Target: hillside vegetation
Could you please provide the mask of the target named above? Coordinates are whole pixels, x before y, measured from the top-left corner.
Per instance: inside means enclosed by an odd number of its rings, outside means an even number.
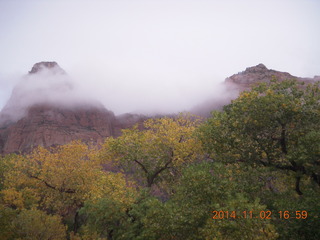
[[[180,240],[225,239],[320,239],[320,124],[320,90],[318,82],[307,86],[295,81],[274,81],[262,83],[250,90],[242,93],[221,111],[213,111],[211,117],[205,120],[189,115],[180,115],[174,118],[157,118],[145,120],[143,131],[137,127],[125,130],[119,138],[110,137],[98,148],[76,141],[50,149],[38,147],[29,155],[9,154],[0,158],[0,239],[56,240],[61,239],[84,240],[99,239],[118,240],[162,240],[176,239]]]

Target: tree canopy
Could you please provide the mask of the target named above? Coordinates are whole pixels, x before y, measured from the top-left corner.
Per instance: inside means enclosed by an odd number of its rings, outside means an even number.
[[[265,166],[271,166],[279,169],[292,171],[295,173],[296,183],[295,188],[297,193],[301,196],[302,192],[300,185],[301,177],[306,176],[312,178],[314,182],[320,186],[320,112],[320,91],[318,83],[306,86],[296,81],[288,81],[281,82],[273,81],[268,83],[261,84],[250,91],[241,93],[239,97],[230,104],[226,106],[222,112],[213,111],[212,116],[202,128],[201,135],[205,148],[212,154],[214,158],[228,162],[244,161],[251,164],[259,164]]]
[[[155,118],[145,121],[142,126],[124,130],[119,138],[107,138],[102,146],[89,146],[79,141],[50,148],[37,147],[29,154],[13,154],[0,157],[0,239],[7,240],[18,239],[125,240],[151,240],[174,239],[182,240],[237,239],[292,239],[301,240],[320,239],[320,201],[320,91],[318,82],[307,86],[295,81],[274,81],[263,83],[241,94],[221,111],[213,111],[211,117],[204,121],[190,115]]]
[[[144,129],[140,130],[136,127],[130,129],[124,130],[122,135],[117,138],[108,138],[103,147],[102,156],[105,160],[105,163],[114,163],[122,170],[127,173],[133,172],[135,175],[143,178],[147,187],[149,187],[167,177],[174,177],[177,173],[179,167],[196,160],[201,152],[201,146],[199,142],[194,136],[194,132],[200,120],[194,119],[190,116],[181,115],[176,118],[171,118],[167,117],[151,119],[144,122]]]

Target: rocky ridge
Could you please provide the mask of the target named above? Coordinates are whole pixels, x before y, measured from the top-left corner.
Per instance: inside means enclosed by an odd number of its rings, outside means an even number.
[[[273,78],[277,79],[279,81],[287,80],[289,79],[301,81],[308,83],[320,80],[320,76],[316,76],[313,78],[307,78],[297,77],[290,74],[291,73],[277,71],[275,70],[269,69],[264,65],[260,63],[256,66],[246,68],[246,70],[237,74],[235,74],[225,79],[225,84],[238,88],[242,91],[243,90],[249,90],[253,83],[254,84],[260,82],[267,82],[271,80]]]
[[[260,82],[268,82],[274,78],[280,81],[291,79],[308,83],[311,83],[316,81],[320,81],[320,76],[314,76],[314,78],[306,78],[298,77],[294,76],[289,73],[269,69],[264,65],[260,63],[258,65],[246,68],[245,71],[243,71],[226,78],[224,84],[223,93],[221,93],[219,97],[215,97],[195,107],[192,111],[195,114],[200,115],[204,117],[209,117],[212,110],[218,110],[222,109],[224,105],[228,104],[239,95],[239,93],[243,91],[248,90],[254,85]]]
[[[12,95],[6,105],[0,113],[0,154],[6,154],[16,152],[28,152],[38,145],[46,147],[57,145],[65,144],[71,141],[80,139],[88,143],[99,144],[106,138],[111,136],[115,137],[120,136],[122,129],[129,128],[136,124],[141,129],[143,128],[142,124],[148,117],[136,114],[124,114],[116,117],[114,113],[106,109],[103,105],[92,99],[85,99],[74,94],[74,87],[67,74],[56,62],[41,62],[35,64],[24,80],[14,88]],[[311,82],[320,81],[320,75],[313,78],[302,78],[293,76],[289,73],[276,71],[269,69],[262,64],[248,68],[244,71],[233,75],[227,78],[223,84],[224,93],[219,97],[214,98],[201,105],[191,110],[191,112],[205,117],[209,116],[211,111],[217,109],[221,109],[233,99],[237,97],[240,92],[244,90],[249,90],[253,83],[270,81],[273,77],[281,81],[288,79],[295,79],[299,81]]]
[[[73,86],[66,76],[66,72],[62,69],[54,62],[41,62],[34,65],[24,81],[16,86],[9,100],[0,113],[0,154],[6,154],[16,152],[28,152],[36,146],[42,146],[47,147],[56,145],[65,144],[71,141],[80,139],[85,142],[96,144],[100,143],[106,138],[112,136],[119,136],[121,133],[121,129],[132,127],[135,123],[142,123],[146,117],[141,115],[131,114],[127,114],[116,117],[113,112],[109,111],[101,104],[93,100],[72,97]],[[31,78],[36,75],[36,81],[46,81],[41,78],[49,76],[54,83],[48,82],[49,85],[40,85]],[[36,88],[30,88],[27,81],[31,81],[30,84],[38,84]]]

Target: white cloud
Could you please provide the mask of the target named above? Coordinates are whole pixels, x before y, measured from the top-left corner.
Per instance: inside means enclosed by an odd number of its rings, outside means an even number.
[[[53,1],[16,1],[0,1],[0,25],[1,29],[0,48],[1,55],[0,64],[0,77],[21,72],[27,72],[34,63],[42,61],[57,61],[84,90],[84,95],[96,97],[110,109],[117,113],[137,111],[152,111],[156,110],[177,111],[192,107],[212,95],[217,94],[215,84],[221,82],[227,77],[250,66],[263,63],[269,68],[285,71],[297,76],[308,77],[320,74],[320,29],[318,25],[320,21],[320,2],[315,0],[305,1],[294,0],[272,1],[249,0],[245,1],[230,0],[224,1],[192,0],[123,0],[89,1],[83,0]],[[5,102],[9,94],[2,94],[0,104]],[[5,88],[1,79],[1,93],[10,89]]]

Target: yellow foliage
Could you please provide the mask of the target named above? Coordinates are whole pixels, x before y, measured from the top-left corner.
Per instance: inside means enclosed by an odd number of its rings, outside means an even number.
[[[202,147],[199,140],[194,135],[196,128],[199,124],[199,120],[192,116],[185,116],[181,115],[176,118],[169,118],[167,117],[150,119],[144,122],[144,130],[140,131],[135,127],[131,129],[124,130],[122,136],[116,139],[112,138],[107,139],[101,151],[100,158],[109,164],[112,162],[123,169],[129,168],[135,165],[148,179],[148,185],[152,184],[154,179],[162,172],[170,167],[178,167],[188,162],[191,162],[198,158],[202,151]]]
[[[58,216],[54,216],[48,215],[44,212],[37,210],[31,209],[33,210],[22,210],[20,214],[14,220],[12,224],[13,226],[14,233],[17,237],[14,239],[22,239],[43,240],[66,240],[66,228],[61,222],[61,218]]]
[[[14,189],[10,188],[12,189],[5,189],[1,191],[2,195],[3,195],[3,199],[2,199],[4,204],[7,205],[15,207],[19,209],[25,208],[24,207],[24,201],[22,193],[17,191],[18,190]]]
[[[19,208],[30,208],[33,206],[38,205],[42,208],[53,211],[62,216],[65,216],[80,208],[86,200],[92,200],[107,196],[124,203],[129,203],[134,194],[134,190],[127,186],[126,180],[122,174],[110,173],[104,171],[98,161],[96,161],[96,149],[91,149],[86,145],[78,141],[51,149],[39,147],[30,154],[24,157],[18,156],[15,160],[13,169],[5,174],[4,188],[1,192],[3,201],[7,205]]]

